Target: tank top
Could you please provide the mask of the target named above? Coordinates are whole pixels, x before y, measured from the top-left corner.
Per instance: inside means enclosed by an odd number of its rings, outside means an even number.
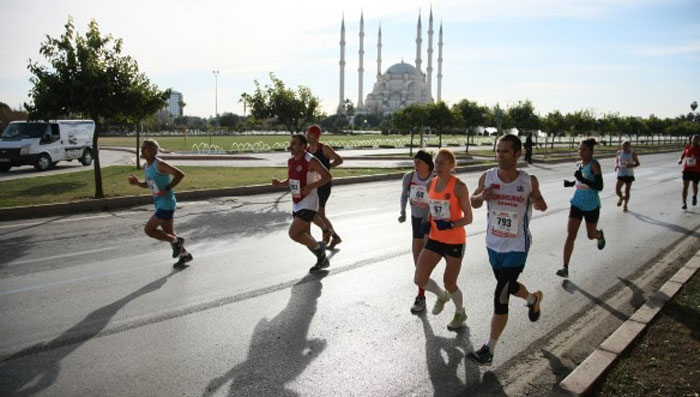
[[[519,171],[518,177],[510,183],[503,182],[498,175],[498,167],[486,171],[485,187],[490,187],[493,192],[494,198],[487,201],[487,222],[486,243],[487,247],[499,253],[516,252],[527,252],[531,244],[531,236],[529,225],[531,219],[532,205],[531,197],[532,189],[532,181],[530,175],[523,171]]]
[[[576,190],[574,195],[570,201],[571,205],[576,207],[583,211],[592,211],[601,206],[598,191],[583,183],[577,180],[575,186]],[[586,166],[581,167],[581,160],[577,164],[577,168],[581,169],[583,177],[591,181],[596,180],[591,168],[592,164],[598,160],[592,159]]]
[[[626,166],[632,166],[634,163],[634,161],[631,150],[629,153],[625,153],[624,151],[620,150],[617,155],[617,159],[618,161],[619,167],[617,171],[617,176],[619,177],[634,176],[634,168],[626,168]]]
[[[157,168],[159,160],[156,158],[151,165],[146,164],[145,171],[146,183],[153,196],[156,209],[173,210],[176,208],[176,200],[173,190],[167,191],[165,196],[159,198],[158,193],[161,191],[165,191],[165,187],[172,181],[172,175],[160,173]]]
[[[293,206],[293,211],[296,212],[303,209],[318,211],[318,199],[317,190],[313,189],[308,195],[304,196],[301,192],[303,187],[318,180],[318,174],[310,170],[310,163],[312,160],[312,155],[309,153],[304,153],[304,156],[298,160],[292,156],[288,161],[288,173],[289,185],[292,196]]]
[[[685,158],[684,164],[683,171],[700,172],[700,146],[689,145],[685,148],[684,152]]]
[[[308,152],[310,153],[315,157],[323,164],[326,169],[330,170],[331,166],[330,167],[331,162],[329,158],[324,155],[323,149],[324,145],[321,142],[317,143],[317,150],[314,152]],[[331,181],[329,181],[325,186],[331,184]],[[308,147],[307,150],[308,151]]]
[[[435,221],[439,219],[452,221],[456,221],[460,219],[464,216],[457,196],[455,193],[455,186],[458,178],[452,174],[443,192],[436,192],[436,186],[440,178],[435,177],[429,191],[429,205],[431,217],[431,227],[429,235],[429,239],[448,244],[466,244],[466,232],[464,226],[457,226],[451,229],[443,230],[438,230]]]

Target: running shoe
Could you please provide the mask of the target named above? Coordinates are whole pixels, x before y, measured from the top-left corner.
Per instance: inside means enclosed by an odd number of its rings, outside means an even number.
[[[321,270],[326,268],[330,266],[330,263],[327,257],[324,255],[322,258],[320,257],[315,265],[309,269],[309,272],[313,273]]]
[[[329,250],[333,250],[336,246],[342,242],[342,239],[337,234],[333,233],[332,238],[332,239],[329,246],[328,247]]]
[[[193,260],[193,256],[188,252],[186,252],[181,255],[180,254],[179,260],[172,266],[175,268],[183,268],[188,266],[185,264]]]
[[[682,209],[685,210],[687,209],[687,204],[684,202],[683,201]]]
[[[534,303],[526,305],[529,307],[528,314],[530,321],[534,322],[538,320],[540,316],[540,305],[543,298],[543,294],[540,290],[533,293],[536,299]]]
[[[426,306],[426,300],[424,296],[417,296],[410,310],[413,313],[419,313],[424,311]]]
[[[459,329],[465,326],[465,323],[467,319],[467,315],[465,311],[464,313],[455,313],[453,318],[451,322],[447,325],[448,330],[454,331]]]
[[[432,310],[432,314],[437,315],[441,313],[444,308],[445,303],[446,303],[451,299],[451,295],[448,291],[444,291],[444,294],[436,300],[435,304]]]
[[[556,275],[564,278],[568,278],[569,276],[567,267],[563,267],[556,272]]]
[[[173,250],[172,256],[173,258],[177,258],[181,254],[183,246],[184,246],[184,238],[180,237],[177,237],[175,241],[171,243],[171,246]]]
[[[597,240],[597,246],[599,250],[601,250],[605,248],[606,242],[603,231],[602,229],[599,229],[600,236]]]
[[[493,359],[493,355],[490,351],[489,347],[487,345],[483,345],[478,351],[471,352],[468,357],[480,364],[489,365],[491,364]]]
[[[692,199],[692,205],[695,206],[697,205],[697,196],[693,196]]]

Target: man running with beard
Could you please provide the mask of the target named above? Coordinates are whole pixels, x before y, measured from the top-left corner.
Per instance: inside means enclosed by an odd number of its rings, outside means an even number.
[[[162,241],[168,241],[172,247],[172,258],[180,258],[174,267],[184,267],[186,263],[193,259],[192,255],[183,247],[185,239],[176,235],[174,229],[174,214],[176,207],[176,199],[172,189],[185,177],[183,172],[158,158],[159,146],[155,140],[145,139],[141,147],[141,157],[146,160],[145,171],[145,180],[141,181],[134,175],[128,176],[128,182],[133,185],[149,189],[153,195],[156,211],[146,224],[144,231],[150,237]]]
[[[316,241],[310,233],[310,225],[319,208],[319,198],[317,192],[317,188],[327,183],[332,179],[331,175],[318,159],[306,152],[307,144],[306,138],[299,133],[292,136],[289,148],[292,156],[288,161],[288,178],[282,182],[273,177],[272,185],[278,187],[289,187],[292,195],[293,207],[292,211],[293,221],[289,228],[289,238],[305,246],[317,256],[317,263],[309,269],[310,273],[324,269],[330,265],[325,253],[326,243]]]
[[[541,291],[530,293],[524,285],[516,280],[524,269],[532,238],[529,228],[532,208],[542,211],[547,210],[547,205],[540,193],[538,179],[515,167],[521,154],[522,143],[516,135],[506,135],[499,139],[497,146],[497,158],[499,166],[486,171],[479,179],[478,186],[471,198],[471,203],[474,208],[478,208],[487,201],[487,220],[486,243],[489,258],[497,283],[494,295],[494,313],[491,320],[490,339],[478,350],[468,356],[480,364],[490,364],[499,338],[507,325],[509,296],[514,295],[527,301],[529,319],[534,322],[540,318],[540,306],[543,296]]]
[[[330,196],[332,184],[331,181],[321,186],[317,189],[319,198],[319,208],[313,222],[323,230],[323,242],[327,244],[329,249],[334,249],[336,245],[343,241],[335,231],[325,212],[326,204]],[[323,165],[328,170],[337,167],[343,163],[342,157],[337,154],[330,146],[320,143],[319,140],[321,133],[321,128],[317,125],[311,125],[307,131],[307,139],[309,144],[307,151],[316,157]]]

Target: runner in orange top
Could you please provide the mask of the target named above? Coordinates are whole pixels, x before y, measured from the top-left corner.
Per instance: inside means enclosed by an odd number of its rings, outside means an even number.
[[[437,176],[428,183],[429,200],[431,227],[428,241],[419,256],[414,279],[416,285],[435,294],[438,298],[432,310],[433,314],[438,314],[443,310],[445,303],[451,299],[455,305],[456,311],[452,321],[448,325],[448,329],[455,330],[464,326],[467,317],[463,304],[463,298],[461,290],[457,287],[457,280],[460,270],[466,242],[466,233],[464,227],[472,222],[472,214],[468,190],[465,184],[451,173],[457,163],[454,154],[448,149],[443,148],[438,153],[435,159],[435,172]],[[446,264],[444,277],[445,291],[430,277],[433,270],[444,256]]]

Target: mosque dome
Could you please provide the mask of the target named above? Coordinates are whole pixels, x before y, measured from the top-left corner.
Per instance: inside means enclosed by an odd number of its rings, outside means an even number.
[[[417,72],[416,68],[413,66],[402,61],[403,62],[399,63],[393,65],[387,69],[386,74],[416,74]]]

